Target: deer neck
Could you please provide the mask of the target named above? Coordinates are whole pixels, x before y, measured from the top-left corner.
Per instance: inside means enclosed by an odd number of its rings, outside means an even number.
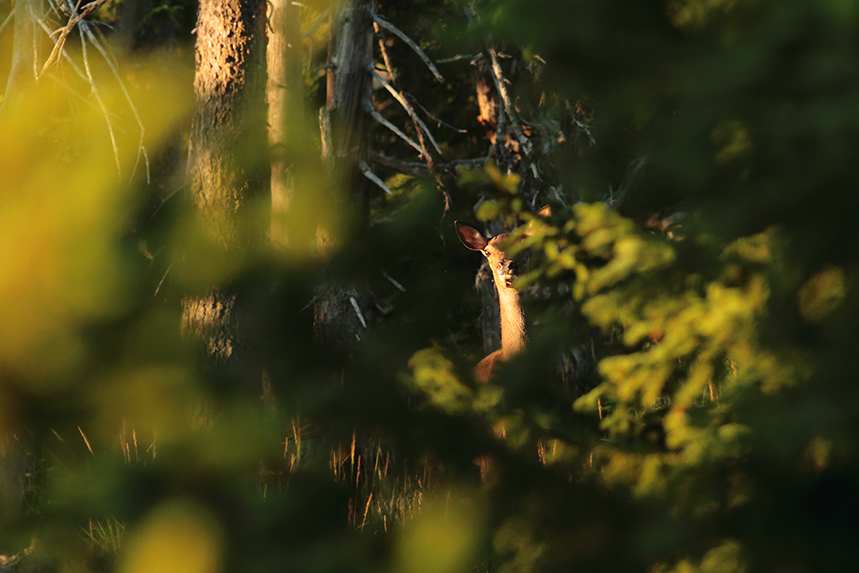
[[[501,330],[502,358],[505,360],[524,349],[526,338],[526,328],[524,314],[520,302],[520,296],[517,290],[504,284],[501,280],[496,280],[496,289],[498,293],[499,301]]]

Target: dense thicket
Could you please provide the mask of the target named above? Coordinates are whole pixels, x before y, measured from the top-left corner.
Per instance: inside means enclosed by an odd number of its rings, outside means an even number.
[[[438,82],[417,53],[386,27],[376,30],[373,109],[425,148],[425,158],[391,130],[375,125],[372,168],[388,188],[371,186],[371,225],[341,225],[353,215],[325,164],[316,111],[324,106],[328,20],[321,2],[301,8],[307,117],[291,117],[289,141],[275,154],[291,165],[287,244],[227,253],[194,211],[184,172],[193,97],[188,55],[193,41],[187,2],[105,4],[96,14],[117,26],[68,40],[68,59],[52,66],[23,99],[31,112],[13,114],[0,127],[0,430],[4,435],[3,485],[24,495],[2,495],[0,553],[20,555],[20,568],[144,571],[392,570],[397,571],[847,571],[857,568],[857,386],[855,382],[857,235],[852,228],[859,129],[859,9],[842,0],[721,1],[513,0],[378,2],[375,12],[417,42],[445,78]],[[456,219],[497,231],[530,222],[529,235],[510,249],[531,251],[530,270],[517,280],[532,324],[528,346],[487,383],[475,383],[471,369],[486,353],[477,319],[488,304],[474,287],[479,257],[459,245],[452,225]],[[214,291],[242,293],[246,358],[225,370],[212,367],[209,350],[181,332],[182,300]],[[314,306],[330,285],[359,285],[373,300],[349,354],[313,336]],[[440,146],[434,148],[382,80],[416,108]],[[112,40],[124,58],[96,60],[95,39]],[[60,27],[68,16],[46,10],[40,21]],[[477,461],[489,460],[491,474],[481,481]],[[485,158],[457,171],[450,161]],[[531,215],[546,202],[553,207],[549,217]]]

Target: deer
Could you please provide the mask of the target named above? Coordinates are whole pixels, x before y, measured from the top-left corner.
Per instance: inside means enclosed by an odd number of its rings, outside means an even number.
[[[492,273],[499,301],[501,334],[501,348],[491,353],[480,361],[474,368],[474,374],[477,381],[488,382],[494,374],[498,364],[508,360],[525,348],[527,338],[525,317],[520,301],[520,292],[513,287],[513,282],[519,275],[528,255],[514,258],[508,256],[502,246],[509,237],[508,232],[489,239],[473,226],[455,221],[454,224],[459,238],[465,247],[471,250],[481,252],[486,258]],[[551,213],[547,206],[538,213],[542,216],[547,216]]]
[[[476,365],[473,371],[476,380],[485,384],[492,378],[498,365],[508,360],[524,349],[527,341],[526,322],[519,291],[513,286],[513,281],[519,276],[528,256],[510,257],[502,247],[511,235],[506,232],[488,240],[476,227],[455,221],[454,224],[459,238],[463,245],[470,250],[481,252],[486,258],[492,273],[499,303],[501,334],[501,348],[489,354]],[[493,481],[495,475],[494,464],[490,455],[482,455],[474,461],[479,466],[481,481],[485,483]],[[502,436],[505,434],[503,426],[495,427],[495,433]],[[551,213],[547,206],[538,213],[542,216],[547,216]]]

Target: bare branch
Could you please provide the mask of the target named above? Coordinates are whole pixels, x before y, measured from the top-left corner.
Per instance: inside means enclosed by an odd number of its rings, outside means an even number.
[[[309,40],[309,45],[307,59],[307,70],[310,71],[310,68],[313,57],[314,47],[314,40],[313,38],[320,25],[324,20],[324,18],[328,16],[329,10],[326,9],[319,15],[314,23],[309,30],[301,34],[301,39],[308,38]],[[293,2],[294,5],[304,6],[296,2]]]
[[[365,177],[374,183],[382,189],[389,195],[393,194],[392,192],[379,177],[374,174],[366,162],[361,161],[358,165]]]
[[[420,146],[420,145],[410,138],[401,130],[378,113],[375,110],[371,109],[370,114],[375,120],[383,125],[393,132],[418,151],[421,156],[424,156],[424,151]]]
[[[504,109],[514,131],[517,139],[522,146],[526,156],[532,156],[532,144],[530,140],[524,133],[521,127],[520,122],[507,87],[507,81],[504,77],[498,58],[499,56],[496,50],[490,48],[491,67],[496,87],[504,105]]]
[[[406,292],[406,290],[399,282],[394,279],[383,269],[381,269],[381,272],[384,277],[390,282],[399,290],[402,292]]]
[[[113,75],[117,81],[122,91],[126,101],[135,119],[140,132],[138,143],[138,152],[133,170],[131,175],[133,176],[142,158],[144,163],[147,183],[149,183],[150,177],[150,168],[148,155],[144,146],[145,132],[145,127],[137,109],[120,74],[116,63],[112,56],[95,37],[88,23],[84,23],[80,26],[104,58]]]
[[[477,56],[473,55],[463,54],[458,55],[447,58],[436,60],[436,64],[452,63],[463,59],[467,59],[472,60]]]
[[[66,26],[53,32],[51,36],[59,34],[59,37],[51,53],[39,73],[40,77],[58,58],[64,47],[66,39],[77,24],[91,12],[106,2],[106,0],[95,0],[85,5],[78,13],[78,9],[82,0],[78,0],[78,2],[74,9]]]
[[[454,126],[442,120],[433,114],[422,105],[414,96],[407,92],[404,92],[425,114],[435,121],[441,126],[447,127],[447,128],[462,134],[468,133],[468,129],[461,129]]]
[[[13,18],[15,14],[15,9],[13,8],[10,12],[6,19],[4,21],[2,25],[0,25],[0,35],[3,32],[9,23]]]
[[[396,172],[417,177],[428,177],[433,175],[425,163],[419,162],[407,162],[380,154],[372,154],[371,161],[375,164]],[[455,160],[445,163],[435,165],[437,170],[455,174],[457,167],[464,167],[468,169],[480,168],[484,166],[488,158],[484,157],[481,158]]]
[[[404,96],[398,91],[374,69],[369,69],[373,75],[403,107],[409,115],[420,127],[424,132],[434,147],[437,153],[441,154],[440,147],[433,137],[426,125],[416,114]]]
[[[377,35],[377,39],[381,55],[391,82],[397,84],[397,78],[392,65],[385,41],[378,23],[374,23],[374,29]],[[409,114],[412,119],[422,152],[422,155],[425,159],[429,167],[433,164],[434,160],[428,148],[425,135],[419,124],[414,119],[414,114],[410,112]]]
[[[114,155],[115,162],[118,172],[121,177],[121,165],[119,157],[119,151],[113,126],[110,119],[110,115],[97,87],[90,68],[84,35],[84,31],[81,27],[79,31],[81,38],[81,48],[85,71],[97,102],[106,121]]]
[[[445,81],[435,66],[432,62],[414,41],[411,40],[408,36],[393,25],[376,14],[374,14],[374,21],[380,26],[391,32],[397,36],[413,49],[424,62],[439,82],[443,82]]]
[[[153,298],[156,297],[167,277],[172,268],[173,264],[174,263],[171,263],[166,270],[164,274],[158,284],[153,295]]]
[[[309,37],[312,39],[312,36],[314,36],[318,29],[320,25],[324,20],[324,18],[328,16],[329,11],[330,10],[326,9],[319,15],[313,25],[305,32],[300,35],[302,39]],[[298,2],[293,2],[292,5],[298,5],[305,7],[297,3]]]
[[[357,315],[362,325],[365,329],[369,327],[368,326],[355,297],[350,295],[349,299],[353,308]]]

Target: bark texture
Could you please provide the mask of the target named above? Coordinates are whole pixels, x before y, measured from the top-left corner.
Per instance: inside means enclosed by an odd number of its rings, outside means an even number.
[[[249,203],[267,193],[267,174],[259,167],[265,164],[266,154],[264,84],[264,53],[263,28],[265,3],[260,0],[202,0],[199,6],[196,49],[196,70],[194,84],[196,104],[191,129],[190,167],[193,199],[214,237],[227,249],[241,249],[258,240],[260,230],[246,223]]]
[[[363,175],[359,167],[362,162],[369,164],[371,156],[370,140],[372,119],[369,113],[372,105],[372,81],[370,71],[373,65],[373,3],[368,0],[348,0],[343,5],[334,21],[335,28],[329,61],[327,105],[332,131],[331,160],[336,174],[347,187],[358,208],[359,226],[367,225],[369,221],[369,207],[370,183]]]
[[[264,3],[260,0],[202,0],[199,7],[196,45],[195,112],[192,120],[189,163],[193,201],[212,241],[229,253],[243,253],[264,240],[265,228],[259,225],[259,209],[268,194],[267,151],[265,125]],[[206,296],[189,298],[184,301],[183,330],[202,341],[215,367],[242,361],[246,343],[243,303],[241,293],[231,286],[217,286]],[[216,261],[200,261],[201,264],[217,264]]]
[[[370,181],[365,178],[360,166],[369,164],[371,156],[371,124],[372,90],[371,71],[373,63],[373,3],[368,0],[347,0],[331,19],[334,31],[329,49],[327,108],[322,123],[330,125],[330,141],[326,142],[326,164],[330,166],[334,180],[345,187],[345,211],[354,214],[352,223],[354,232],[360,234],[368,229],[370,221]],[[316,336],[328,346],[344,354],[350,354],[369,324],[371,296],[368,289],[360,285],[344,284],[333,281],[318,291],[314,315]]]

